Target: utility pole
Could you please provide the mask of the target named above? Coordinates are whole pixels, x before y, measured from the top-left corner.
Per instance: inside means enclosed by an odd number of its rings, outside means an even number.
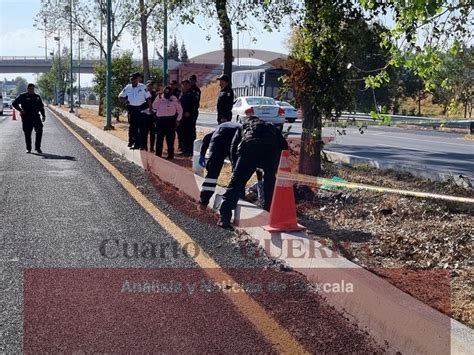
[[[60,96],[61,96],[62,89],[61,80],[62,82],[61,65],[61,55],[60,36],[60,32],[58,32],[58,36],[53,38],[55,39],[54,40],[58,41],[58,83],[57,98],[57,102],[56,102],[59,107],[61,106],[61,100]]]
[[[73,36],[72,15],[72,0],[70,0],[69,3],[70,33],[70,93],[69,98],[70,104],[70,108],[69,112],[74,114],[74,109],[73,88]]]
[[[78,103],[79,101],[78,107],[81,107],[81,88],[80,84],[81,72],[81,59],[80,54],[81,48],[81,44],[84,40],[84,38],[80,37],[78,39]]]
[[[103,130],[110,130],[114,129],[111,122],[111,113],[112,109],[111,96],[111,87],[112,81],[111,83],[112,71],[112,63],[111,59],[112,55],[112,49],[111,26],[111,19],[112,15],[111,6],[111,0],[107,0],[107,17],[106,15],[107,21],[107,58],[106,81],[106,124]]]
[[[44,24],[45,40],[45,59],[48,60],[48,56],[47,43],[47,20],[45,16],[44,19]]]
[[[167,84],[168,80],[167,76],[168,74],[168,40],[167,35],[168,37],[167,31],[168,33],[167,18],[167,0],[163,0],[163,36],[164,36],[163,43],[163,84],[164,88]]]

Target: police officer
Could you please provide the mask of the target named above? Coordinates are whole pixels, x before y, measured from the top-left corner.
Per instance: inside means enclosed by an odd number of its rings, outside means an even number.
[[[217,78],[219,82],[221,90],[219,93],[217,104],[217,119],[219,125],[223,122],[232,120],[232,109],[234,101],[234,93],[230,85],[230,80],[227,74],[223,74]]]
[[[183,112],[181,105],[176,97],[172,93],[172,88],[168,86],[163,89],[163,97],[158,97],[153,104],[153,108],[156,112],[156,130],[157,134],[156,145],[156,150],[155,154],[160,157],[162,156],[164,138],[166,137],[168,155],[166,159],[170,160],[174,158],[174,144],[176,129],[176,124],[181,121]]]
[[[181,82],[182,92],[180,101],[183,111],[183,117],[178,127],[181,140],[181,149],[184,156],[193,156],[193,145],[196,138],[196,119],[199,104],[195,93],[191,89],[191,83],[187,78]]]
[[[228,156],[230,159],[230,150],[232,142],[236,132],[241,126],[239,123],[233,122],[224,122],[218,126],[215,130],[209,133],[203,138],[203,142],[201,147],[199,164],[204,167],[206,167],[207,172],[201,191],[199,204],[201,208],[205,208],[208,204],[210,199],[214,193],[216,188],[217,180],[219,176],[225,160]],[[205,158],[208,147],[210,151],[210,154],[206,164]]]
[[[191,91],[195,94],[198,104],[198,110],[200,106],[201,95],[201,91],[199,87],[197,85],[197,78],[194,74],[189,77],[189,80],[191,84]],[[197,120],[197,115],[196,118]]]
[[[267,211],[270,209],[273,192],[281,150],[288,149],[288,145],[285,139],[281,133],[273,124],[265,122],[257,117],[253,116],[248,118],[241,128],[237,130],[232,143],[231,150],[231,155],[235,165],[231,180],[225,193],[223,199],[220,209],[221,218],[218,225],[226,229],[233,229],[231,223],[232,211],[237,205],[239,197],[243,192],[248,181],[258,167],[264,171],[264,207]]]
[[[35,151],[42,155],[41,144],[43,128],[43,123],[45,120],[45,114],[44,105],[40,96],[35,93],[35,84],[29,83],[27,87],[27,92],[21,94],[13,101],[12,106],[15,109],[19,111],[22,119],[22,124],[25,137],[26,147],[27,153],[31,153],[32,145],[31,135],[33,128],[35,131]],[[42,121],[40,118],[40,113],[42,117]]]
[[[150,152],[155,152],[156,127],[155,126],[155,116],[154,112],[150,110],[145,116],[146,120],[145,135],[145,149],[148,150],[148,134],[149,136],[150,148]],[[153,103],[157,97],[158,93],[152,80],[148,80],[146,84],[151,96],[149,100]]]
[[[179,99],[181,95],[181,91],[178,84],[177,80],[172,80],[170,83],[170,85],[172,89],[172,94],[178,99]]]
[[[152,102],[151,101],[151,95],[147,88],[144,84],[139,82],[140,78],[140,73],[133,73],[130,77],[130,84],[129,84],[123,88],[119,95],[120,98],[126,101],[128,111],[130,116],[129,135],[129,142],[128,146],[133,149],[145,149],[145,141],[146,119],[141,111],[147,108],[151,109]]]

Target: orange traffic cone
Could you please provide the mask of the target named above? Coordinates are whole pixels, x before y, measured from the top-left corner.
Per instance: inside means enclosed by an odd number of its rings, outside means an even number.
[[[17,110],[13,109],[12,120],[15,121],[16,119],[16,111]]]
[[[282,179],[277,177],[270,212],[270,218],[269,225],[262,227],[269,232],[287,232],[304,230],[305,228],[297,223],[295,199],[294,197],[293,184],[291,181]],[[289,154],[289,150],[282,151],[279,166],[279,171],[290,172]]]

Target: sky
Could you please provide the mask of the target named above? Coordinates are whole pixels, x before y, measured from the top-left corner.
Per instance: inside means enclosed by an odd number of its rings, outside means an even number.
[[[35,56],[45,58],[45,34],[34,27],[34,18],[40,9],[40,0],[0,0],[0,56]],[[216,27],[208,31],[204,31],[196,25],[183,25],[173,22],[169,26],[169,37],[176,36],[179,46],[183,40],[190,58],[208,52],[221,49],[221,43]],[[284,25],[279,32],[268,33],[256,22],[257,29],[252,32],[252,36],[257,38],[257,43],[252,43],[249,33],[240,33],[239,38],[239,48],[260,49],[284,53],[288,53],[287,42],[291,30],[288,24]],[[140,58],[140,39],[126,34],[119,44],[122,49],[132,50],[134,58]],[[35,82],[36,78],[35,74],[0,73],[0,81],[5,78],[9,80],[19,76],[26,78],[29,82]],[[47,52],[58,49],[52,35],[47,41]],[[86,48],[81,51],[81,57],[88,56],[98,57],[98,53]],[[91,83],[92,75],[81,75],[81,84],[85,86]],[[149,50],[150,56],[155,51],[151,42]],[[240,63],[244,65],[252,62],[241,59]],[[237,41],[234,39],[234,47],[237,47]],[[205,39],[210,34],[210,41]],[[198,21],[204,21],[201,17]]]

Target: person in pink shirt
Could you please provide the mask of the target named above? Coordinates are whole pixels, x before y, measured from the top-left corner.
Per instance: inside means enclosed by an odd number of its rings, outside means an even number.
[[[174,158],[174,144],[176,132],[176,127],[181,120],[183,112],[181,105],[176,97],[172,93],[172,89],[170,86],[166,86],[163,91],[163,96],[156,98],[152,105],[153,108],[156,112],[156,131],[157,137],[156,141],[155,154],[160,157],[162,156],[164,138],[166,138],[167,148],[168,155],[167,155],[166,160],[170,160]]]

